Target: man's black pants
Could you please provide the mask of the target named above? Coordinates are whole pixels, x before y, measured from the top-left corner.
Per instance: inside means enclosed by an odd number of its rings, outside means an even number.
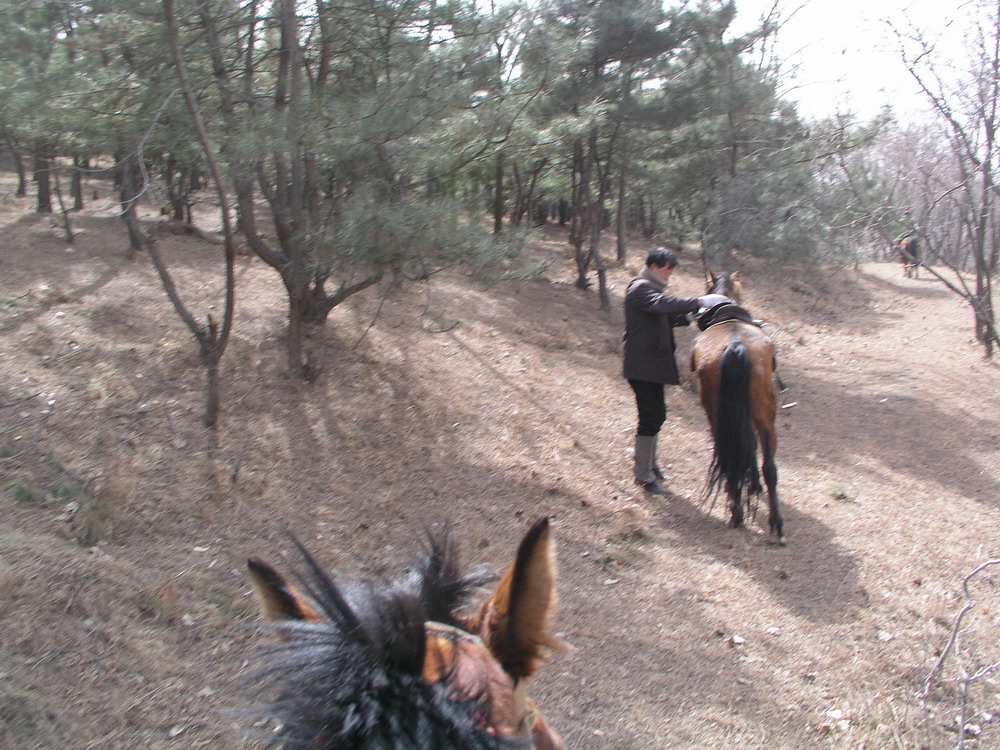
[[[634,392],[638,411],[638,422],[637,435],[644,436],[650,436],[657,435],[666,419],[666,409],[664,385],[647,381],[628,379],[629,384]]]

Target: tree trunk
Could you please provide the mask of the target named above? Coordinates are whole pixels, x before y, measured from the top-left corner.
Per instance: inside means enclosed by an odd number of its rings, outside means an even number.
[[[83,171],[86,167],[85,164],[86,160],[79,157],[79,155],[75,155],[73,161],[73,168],[71,178],[70,192],[73,203],[73,210],[80,211],[84,209],[85,205],[83,193]]]
[[[304,357],[304,337],[306,306],[302,293],[295,294],[289,289],[289,306],[286,351],[288,367],[291,372],[300,377],[305,377],[307,366]]]
[[[174,66],[218,194],[225,241],[225,291],[224,314],[221,329],[209,314],[207,327],[200,327],[184,306],[174,288],[173,282],[154,247],[150,245],[150,254],[175,309],[198,341],[206,375],[206,405],[203,423],[212,430],[216,427],[221,403],[219,365],[226,348],[232,325],[235,303],[235,242],[231,225],[229,206],[221,175],[204,122],[188,81],[183,58],[180,51],[179,34],[173,11],[173,0],[163,0]]]
[[[209,361],[205,362],[206,382],[206,397],[203,423],[206,427],[216,428],[221,402],[221,390],[219,373],[218,358],[214,357]]]
[[[571,207],[565,199],[560,199],[558,203],[557,216],[558,226],[563,227],[569,223],[571,215]]]
[[[574,249],[574,255],[577,271],[576,288],[589,289],[590,283],[587,277],[591,256],[589,247],[585,252],[584,248],[587,232],[587,224],[591,219],[589,208],[589,193],[590,165],[582,144],[579,140],[574,144],[573,197],[573,207],[570,225],[569,240]]]
[[[122,210],[122,216],[128,231],[130,244],[125,258],[132,259],[144,249],[144,239],[137,215],[136,206],[142,188],[140,175],[134,157],[125,157],[120,166],[120,203]]]
[[[49,214],[53,213],[53,209],[51,192],[50,169],[51,163],[48,157],[34,156],[34,180],[37,185],[37,190],[36,213],[41,214]]]
[[[522,222],[527,208],[527,187],[523,178],[518,164],[516,162],[512,164],[512,175],[514,186],[514,195],[513,204],[509,212],[509,219],[511,224],[519,226]]]
[[[599,191],[596,196],[590,195],[589,218],[590,225],[589,238],[589,263],[593,265],[597,273],[599,298],[601,310],[606,312],[610,310],[610,301],[607,283],[607,274],[606,263],[600,249],[600,239],[602,234],[604,213],[603,204],[603,197]]]
[[[70,212],[63,199],[58,172],[53,169],[52,176],[52,187],[60,208],[60,214],[63,218],[66,241],[70,244],[74,243],[75,239]]]
[[[493,230],[494,234],[499,234],[502,230],[502,223],[504,211],[504,182],[503,177],[504,173],[503,156],[503,152],[498,152],[496,159],[494,181],[494,194],[493,209],[494,223]]]
[[[627,237],[628,227],[626,199],[626,186],[627,178],[624,170],[619,174],[618,197],[616,260],[620,263],[624,261],[627,255]]]
[[[25,197],[27,193],[28,180],[27,173],[24,163],[24,156],[16,141],[15,141],[6,125],[3,128],[4,138],[13,157],[18,178],[18,186],[16,192],[16,197]]]
[[[586,192],[589,233],[588,265],[592,263],[597,272],[600,308],[605,312],[611,309],[607,284],[606,264],[600,249],[600,239],[607,220],[605,208],[606,183],[601,174],[597,146],[597,130],[591,131],[588,149],[588,172],[592,178],[588,183]]]
[[[306,378],[307,364],[304,345],[306,326],[311,317],[311,297],[309,287],[309,276],[300,253],[289,249],[287,254],[293,259],[280,271],[288,298],[288,326],[286,346],[287,361],[290,371],[297,376]]]
[[[974,323],[976,338],[983,346],[985,358],[991,359],[994,352],[994,345],[999,342],[995,341],[994,333],[996,329],[995,322],[995,313],[992,301],[992,287],[990,275],[987,270],[980,271],[977,268],[976,289],[976,295],[979,305],[974,308],[975,318]]]

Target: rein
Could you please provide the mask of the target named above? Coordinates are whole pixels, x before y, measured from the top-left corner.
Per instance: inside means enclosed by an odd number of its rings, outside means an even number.
[[[452,642],[461,642],[476,645],[485,649],[485,645],[480,637],[458,627],[434,621],[426,621],[424,624],[426,632],[442,637]]]
[[[517,736],[511,737],[502,738],[503,747],[520,750],[534,750],[532,732],[537,716],[536,712],[527,706],[521,705],[517,712],[520,716],[516,723]],[[458,627],[434,621],[426,621],[424,625],[426,634],[442,638],[453,643],[461,643],[488,650],[480,637]],[[522,704],[527,702],[523,693],[523,687],[520,692],[515,685],[515,694],[518,698],[517,703]],[[495,736],[497,732],[495,727],[486,725],[483,727],[491,734]]]

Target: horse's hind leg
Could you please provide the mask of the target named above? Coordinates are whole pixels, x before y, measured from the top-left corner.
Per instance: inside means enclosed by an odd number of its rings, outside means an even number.
[[[762,452],[764,456],[762,471],[767,489],[769,506],[769,522],[770,530],[780,544],[785,544],[785,539],[783,528],[783,520],[780,514],[777,492],[777,482],[778,474],[774,456],[775,451],[773,434],[762,437]]]
[[[741,488],[727,488],[727,492],[729,500],[730,514],[730,524],[732,528],[740,528],[744,526],[744,513]]]

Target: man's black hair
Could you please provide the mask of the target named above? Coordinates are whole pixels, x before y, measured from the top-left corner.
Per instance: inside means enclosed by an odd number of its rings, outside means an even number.
[[[676,254],[670,250],[661,247],[651,249],[646,259],[646,266],[655,265],[660,267],[667,266],[672,268],[678,266],[678,258]]]

